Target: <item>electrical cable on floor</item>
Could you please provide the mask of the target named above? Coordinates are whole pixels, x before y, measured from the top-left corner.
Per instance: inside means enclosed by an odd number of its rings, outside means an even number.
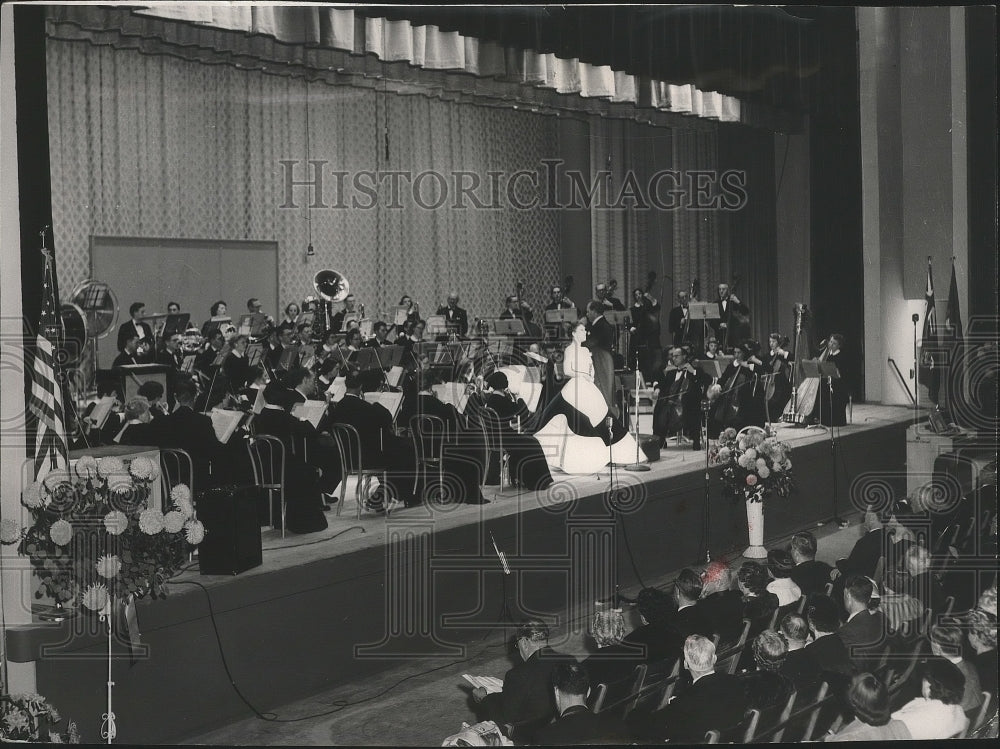
[[[294,718],[281,718],[275,713],[262,711],[252,704],[239,687],[231,671],[226,657],[209,591],[205,585],[196,581],[175,581],[176,585],[190,585],[200,588],[205,596],[220,658],[224,670],[234,691],[241,701],[257,718],[266,722],[285,723],[294,723],[333,715],[347,708],[369,702],[386,694],[409,680],[474,660],[498,645],[492,644],[485,646],[472,655],[462,658],[406,676],[378,693],[353,701],[335,700],[333,709]],[[505,641],[498,646],[506,646]]]

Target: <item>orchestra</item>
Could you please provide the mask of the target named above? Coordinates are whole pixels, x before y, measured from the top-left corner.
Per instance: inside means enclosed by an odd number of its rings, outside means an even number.
[[[719,283],[716,304],[700,304],[693,326],[690,307],[697,299],[697,281],[678,293],[666,327],[671,346],[665,368],[660,347],[659,301],[652,295],[653,272],[645,288],[635,287],[628,310],[615,296],[616,280],[599,283],[582,313],[566,295],[571,279],[550,286],[546,310],[570,311],[579,322],[538,325],[521,283],[504,300],[504,309],[493,319],[522,321],[525,325],[493,328],[488,318],[471,322],[457,291],[450,291],[431,319],[422,318],[419,304],[407,293],[380,319],[370,319],[343,277],[335,271],[320,271],[315,282],[319,296],[285,304],[280,323],[264,313],[259,298],[250,298],[237,330],[222,299],[209,306],[209,319],[182,332],[151,327],[145,320],[145,303],[131,303],[128,320],[118,330],[119,353],[111,371],[153,364],[166,374],[165,383],[139,392],[152,408],[132,403],[125,412],[85,434],[88,444],[150,438],[156,423],[181,406],[206,413],[219,408],[246,412],[267,402],[270,412],[257,425],[288,421],[290,408],[307,399],[317,399],[327,407],[319,427],[310,433],[310,444],[318,444],[308,462],[321,475],[315,485],[331,493],[333,442],[319,437],[342,419],[361,425],[377,416],[382,445],[403,445],[393,441],[411,430],[410,422],[435,395],[428,384],[459,383],[505,418],[518,409],[518,427],[529,431],[532,421],[522,402],[497,385],[502,379],[493,376],[499,368],[518,361],[541,368],[539,378],[551,393],[573,373],[557,366],[575,328],[593,360],[593,382],[605,398],[609,413],[627,429],[630,415],[620,382],[638,365],[650,387],[654,404],[652,431],[664,445],[669,438],[697,450],[702,449],[704,427],[712,440],[725,428],[778,423],[845,425],[848,390],[843,378],[798,382],[795,361],[810,358],[808,348],[775,331],[768,336],[766,355],[749,334],[749,308],[733,293],[735,284]],[[409,465],[398,466],[383,447],[379,452],[391,476],[390,494],[406,504],[418,501],[404,476]],[[363,399],[366,392],[397,392],[403,400],[395,418],[375,403],[341,405],[345,398]],[[813,361],[839,363],[844,339],[833,333]],[[118,414],[126,405],[120,379],[113,391]],[[455,409],[453,416],[468,430],[473,413]],[[244,439],[255,432],[250,418],[240,432]],[[164,443],[186,443],[183,434],[175,433]],[[208,454],[226,454],[226,448],[214,444]],[[167,311],[180,316],[180,305],[171,301]],[[703,312],[705,307],[717,307],[718,317]],[[546,407],[545,397],[536,406],[540,415]],[[702,329],[710,332],[700,347]],[[793,409],[805,416],[788,418]],[[445,405],[435,401],[436,413]]]

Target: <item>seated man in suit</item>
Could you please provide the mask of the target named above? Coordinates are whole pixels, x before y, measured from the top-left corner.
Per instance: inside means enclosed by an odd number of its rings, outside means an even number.
[[[913,545],[906,551],[903,561],[908,577],[902,581],[903,592],[920,601],[924,608],[930,608],[935,614],[943,612],[946,606],[946,597],[944,589],[931,570],[931,555],[924,546]]]
[[[138,350],[139,338],[137,334],[133,332],[128,332],[124,338],[122,348],[113,361],[112,368],[141,364],[141,359]]]
[[[415,468],[413,447],[408,440],[395,436],[393,429],[392,416],[382,405],[365,401],[363,397],[364,378],[362,372],[350,371],[345,378],[346,393],[342,400],[331,408],[326,418],[330,421],[320,423],[320,428],[324,429],[324,423],[346,424],[352,426],[357,430],[360,442],[362,467],[366,470],[372,468],[386,471],[386,487],[379,487],[369,501],[371,509],[378,511],[384,508],[389,495],[409,506],[419,503],[419,498],[414,494],[413,487]],[[359,457],[352,453],[347,459],[351,469],[356,468]]]
[[[710,564],[701,576],[703,586],[701,596],[697,604],[712,633],[720,635],[720,643],[734,643],[740,638],[743,625],[743,604],[741,592],[732,589],[733,572],[725,562],[719,561]]]
[[[789,550],[794,566],[791,571],[791,579],[799,587],[801,594],[807,596],[814,593],[824,593],[826,585],[831,582],[830,577],[832,569],[829,565],[823,562],[816,561],[817,543],[815,536],[809,531],[797,533],[792,537]]]
[[[872,670],[876,665],[888,632],[887,623],[881,611],[871,611],[870,606],[878,591],[869,577],[853,576],[845,582],[843,597],[844,608],[847,613],[847,619],[838,632],[849,652],[852,663],[860,670]]]
[[[703,588],[700,575],[692,568],[684,568],[679,574],[674,583],[673,596],[676,608],[668,618],[668,627],[674,635],[674,646],[678,654],[686,638],[694,633],[710,637],[714,634],[711,625],[698,605]]]
[[[840,628],[839,608],[833,600],[827,596],[817,594],[809,597],[805,613],[812,639],[804,649],[817,665],[822,678],[831,683],[844,683],[851,670],[850,655],[838,632]]]
[[[122,445],[141,446],[147,446],[154,445],[156,437],[150,426],[152,419],[149,401],[144,397],[140,396],[130,400],[125,406],[124,415],[124,425],[115,437],[114,442]]]
[[[157,443],[158,447],[183,449],[190,455],[193,463],[196,487],[201,488],[218,483],[222,475],[213,475],[213,462],[219,455],[221,448],[210,417],[196,412],[193,407],[198,388],[190,377],[178,378],[174,391],[176,406],[173,412],[150,423]]]
[[[572,657],[557,652],[548,645],[549,634],[547,625],[537,620],[530,620],[520,625],[516,633],[514,643],[521,662],[506,672],[501,692],[489,694],[480,686],[473,690],[472,697],[479,720],[492,720],[499,724],[508,723],[521,728],[528,734],[557,716],[555,698],[552,687],[552,672],[561,663],[575,662]]]
[[[633,739],[645,743],[660,743],[667,741],[678,743],[702,743],[708,730],[733,728],[742,720],[745,710],[745,699],[742,686],[738,678],[732,675],[715,672],[716,654],[715,647],[711,640],[701,635],[691,635],[685,640],[683,648],[684,666],[691,674],[692,684],[678,695],[662,710],[644,715],[635,715],[629,723]]]
[[[849,556],[845,559],[837,560],[837,566],[843,576],[857,575],[874,576],[875,571],[879,558],[885,556],[888,545],[892,542],[878,515],[871,511],[865,513],[862,526],[863,535],[855,544]]]
[[[820,682],[820,667],[806,647],[810,632],[809,625],[805,617],[797,613],[788,613],[781,619],[778,630],[787,643],[787,654],[783,665],[781,669],[782,673],[792,681],[799,692],[804,694],[807,690],[817,688]]]
[[[624,725],[611,717],[610,711],[596,716],[587,706],[591,682],[583,665],[573,663],[558,664],[552,671],[552,681],[557,713],[555,721],[535,732],[533,743],[541,745],[570,746],[585,744],[595,744],[624,743],[627,737]]]

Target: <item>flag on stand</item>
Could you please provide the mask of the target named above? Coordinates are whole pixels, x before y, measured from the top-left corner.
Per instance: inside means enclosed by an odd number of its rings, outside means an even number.
[[[68,450],[62,394],[58,375],[54,344],[59,342],[60,334],[60,319],[55,300],[51,251],[45,247],[44,231],[42,237],[42,252],[45,257],[43,277],[42,305],[32,365],[30,369],[30,389],[27,400],[28,411],[35,417],[34,476],[36,480],[46,471],[46,460],[50,469],[68,466]]]
[[[946,397],[942,399],[949,413],[953,417],[957,412],[954,406],[956,399],[960,397],[964,390],[962,386],[964,375],[961,364],[964,357],[959,356],[959,348],[963,340],[963,333],[958,292],[957,278],[953,260],[952,264],[950,285],[944,325],[947,349],[950,353],[947,375],[947,390]]]
[[[925,313],[921,344],[920,381],[927,387],[930,400],[936,404],[938,403],[940,382],[940,368],[936,359],[940,346],[940,338],[936,319],[935,302],[932,274],[932,264],[928,257],[927,274],[925,296]]]

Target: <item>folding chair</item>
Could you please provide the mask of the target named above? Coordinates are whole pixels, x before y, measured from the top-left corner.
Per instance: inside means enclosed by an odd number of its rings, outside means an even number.
[[[623,679],[607,684],[602,683],[598,685],[592,711],[596,714],[613,710],[620,707],[624,707],[622,718],[626,717],[634,707],[646,677],[647,668],[646,664],[638,664],[631,674]]]
[[[183,449],[171,448],[160,448],[160,456],[162,497],[164,506],[169,508],[169,496],[172,489],[179,484],[186,484],[190,490],[193,504],[195,496],[193,461],[189,453]]]
[[[486,467],[484,473],[484,478],[489,475],[491,463],[495,453],[498,457],[499,463],[499,490],[502,494],[504,487],[504,470],[509,461],[509,456],[504,449],[501,419],[495,410],[485,405],[482,409],[481,424],[483,430],[487,451]]]
[[[371,479],[378,476],[384,489],[387,484],[387,472],[385,468],[369,469],[364,468],[364,458],[359,433],[353,425],[337,423],[331,427],[331,433],[334,438],[341,456],[342,470],[341,496],[337,506],[336,516],[340,516],[344,503],[347,479],[352,472],[356,475],[355,495],[357,510],[357,519],[361,519],[365,499],[371,495]],[[386,512],[388,513],[388,496],[386,496]]]
[[[286,528],[285,469],[286,465],[284,443],[274,435],[258,434],[249,438],[247,445],[256,486],[266,490],[269,516],[272,529],[276,528],[274,521],[274,493],[277,493],[279,499],[281,528],[281,537],[285,538]]]
[[[751,626],[751,621],[748,619],[744,619],[744,626],[740,637],[738,641],[719,654],[717,658],[716,671],[720,673],[735,674],[741,657],[746,644]]]
[[[444,447],[449,437],[449,431],[446,423],[439,417],[427,414],[417,414],[410,419],[410,429],[414,447],[417,470],[414,480],[414,492],[421,483],[426,489],[427,485],[428,468],[437,468],[439,490],[444,492],[443,459]]]

